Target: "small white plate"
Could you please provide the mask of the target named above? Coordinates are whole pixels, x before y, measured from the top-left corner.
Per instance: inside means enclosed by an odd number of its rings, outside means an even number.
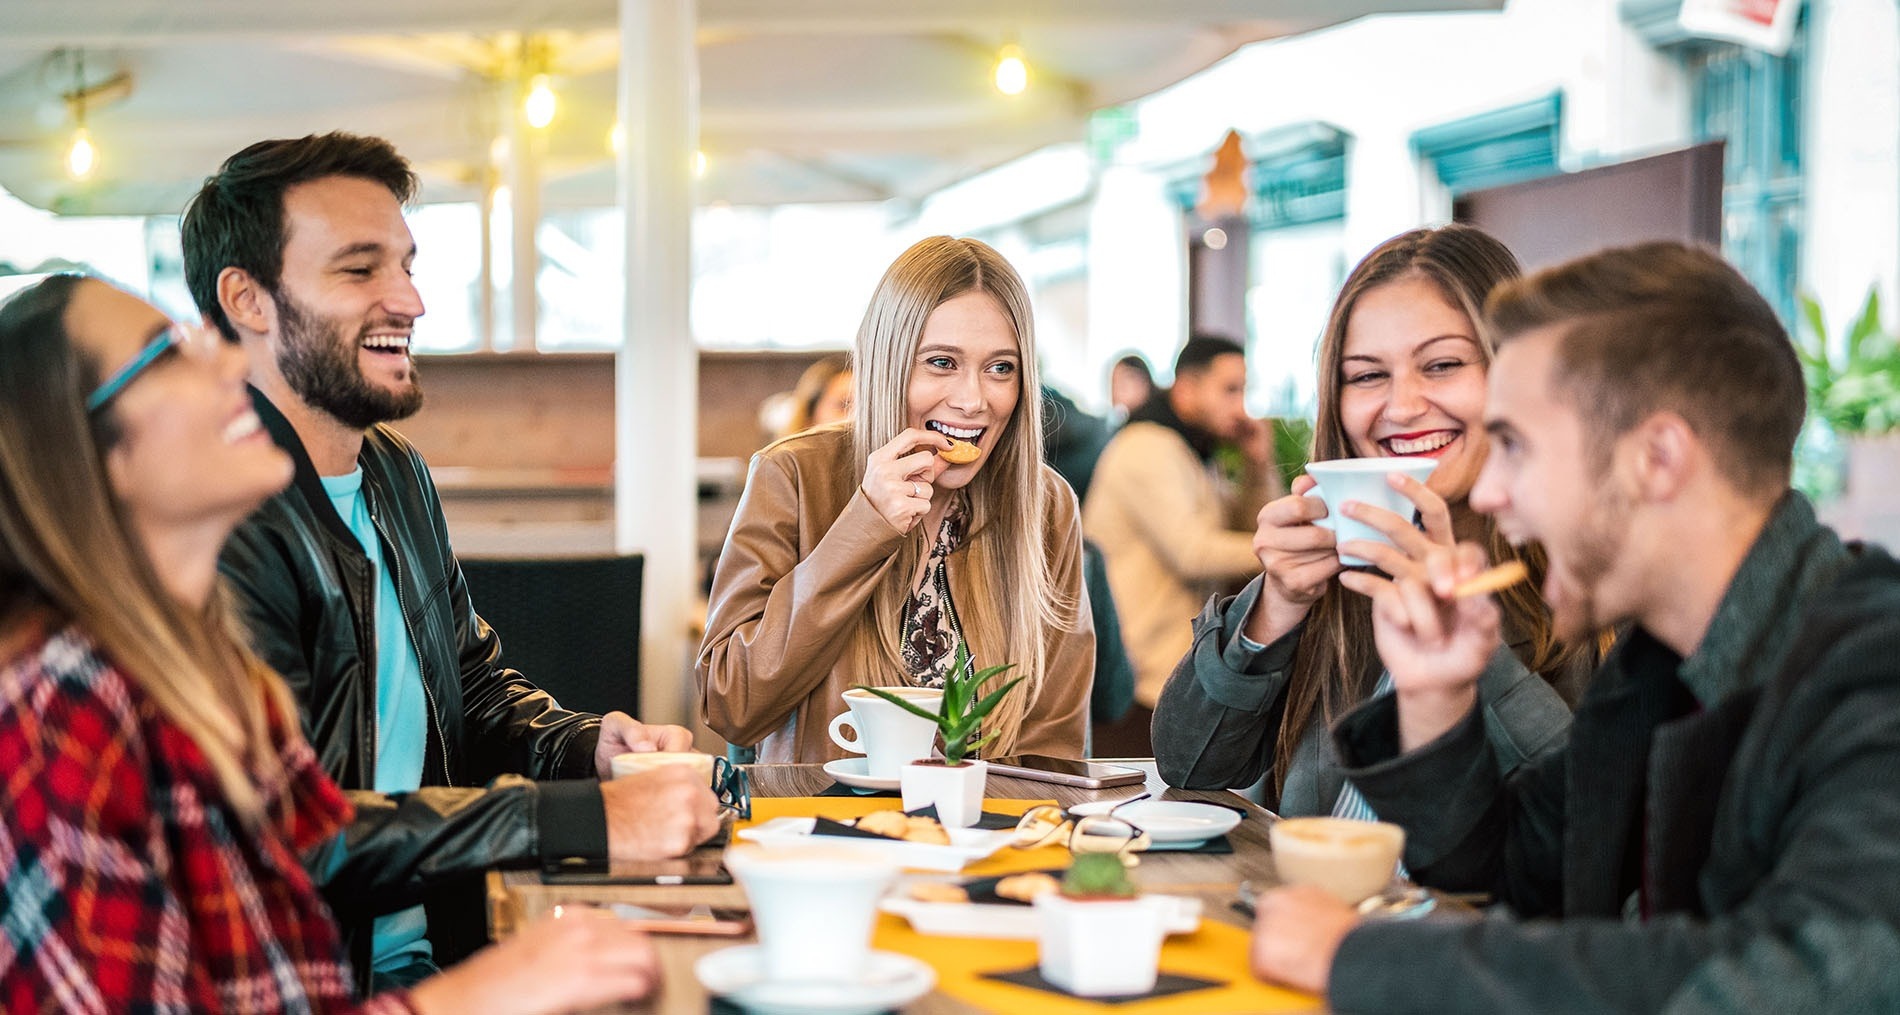
[[[1000,939],[1033,940],[1039,937],[1038,920],[1034,907],[999,904],[925,902],[894,893],[880,901],[880,910],[904,917],[918,933],[947,936]],[[1199,928],[1203,900],[1196,897],[1154,896],[1170,903],[1165,925],[1168,934],[1192,933]]]
[[[900,788],[900,779],[871,776],[868,772],[868,759],[861,757],[837,759],[823,765],[824,772],[840,783],[849,787],[870,790],[896,790]]]
[[[1164,801],[1149,800],[1134,802],[1118,807],[1115,801],[1097,801],[1070,807],[1070,813],[1080,816],[1107,813],[1112,807],[1116,815],[1145,831],[1155,843],[1174,843],[1207,840],[1230,831],[1242,821],[1242,815],[1236,811],[1214,805],[1182,801]]]
[[[722,949],[701,957],[694,965],[695,976],[709,992],[728,998],[746,1010],[759,1015],[872,1015],[904,1006],[928,993],[935,985],[936,975],[929,965],[906,955],[872,950],[862,977],[856,982],[820,981],[770,981],[765,978],[762,945],[743,945]]]
[[[837,848],[843,844],[852,850],[874,853],[903,868],[948,872],[960,871],[967,864],[990,855],[1010,842],[1015,834],[1013,829],[991,830],[972,828],[951,828],[946,830],[951,841],[948,846],[877,838],[813,835],[815,817],[788,817],[774,819],[739,831],[737,836],[767,846],[781,848],[808,847]]]

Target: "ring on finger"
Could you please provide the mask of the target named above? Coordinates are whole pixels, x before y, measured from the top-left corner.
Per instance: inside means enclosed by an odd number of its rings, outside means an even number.
[[[913,498],[921,498],[922,496],[921,489],[918,483],[912,481],[911,486],[911,494]]]

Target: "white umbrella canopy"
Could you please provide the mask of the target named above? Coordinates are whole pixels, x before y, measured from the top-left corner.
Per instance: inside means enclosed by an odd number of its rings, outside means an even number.
[[[545,206],[612,205],[616,165],[608,143],[616,95],[617,5],[611,0],[327,0],[323,5],[234,0],[8,0],[0,5],[0,186],[33,205],[73,214],[173,214],[223,158],[256,139],[339,129],[388,137],[420,167],[428,202],[473,199],[488,170],[507,104],[517,92],[524,38],[544,56],[561,108],[545,135]],[[1374,13],[1497,9],[1499,0],[700,0],[700,144],[709,159],[696,199],[748,205],[917,198],[1042,146],[1082,138],[1091,112],[1145,95],[1209,66],[1247,43],[1326,27]],[[100,160],[91,178],[73,181],[63,170],[81,89]],[[997,50],[1010,41],[1022,46],[1033,75],[1025,95],[1005,98],[989,84]]]

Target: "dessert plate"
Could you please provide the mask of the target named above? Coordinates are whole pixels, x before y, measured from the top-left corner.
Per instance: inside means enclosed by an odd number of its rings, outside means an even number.
[[[893,893],[880,902],[880,910],[904,917],[918,933],[947,936],[998,939],[1034,940],[1039,936],[1037,911],[1030,905],[926,902]],[[1203,900],[1196,897],[1153,896],[1169,903],[1164,925],[1168,934],[1192,933],[1199,928]]]
[[[905,868],[949,872],[959,871],[967,864],[990,855],[1010,842],[1015,834],[1013,829],[987,830],[976,828],[951,828],[946,830],[951,841],[949,845],[922,843],[875,837],[813,835],[816,817],[788,817],[774,819],[737,832],[737,837],[775,848],[813,847],[831,849],[845,847],[851,850],[872,853],[889,862]]]

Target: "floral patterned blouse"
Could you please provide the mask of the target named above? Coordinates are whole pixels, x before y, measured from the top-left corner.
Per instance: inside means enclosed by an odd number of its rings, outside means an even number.
[[[961,544],[966,513],[964,500],[958,497],[946,512],[930,552],[922,580],[907,599],[902,634],[903,657],[907,674],[913,684],[920,687],[941,688],[953,666],[957,644],[963,640],[963,633],[951,595],[947,574],[947,559]]]

